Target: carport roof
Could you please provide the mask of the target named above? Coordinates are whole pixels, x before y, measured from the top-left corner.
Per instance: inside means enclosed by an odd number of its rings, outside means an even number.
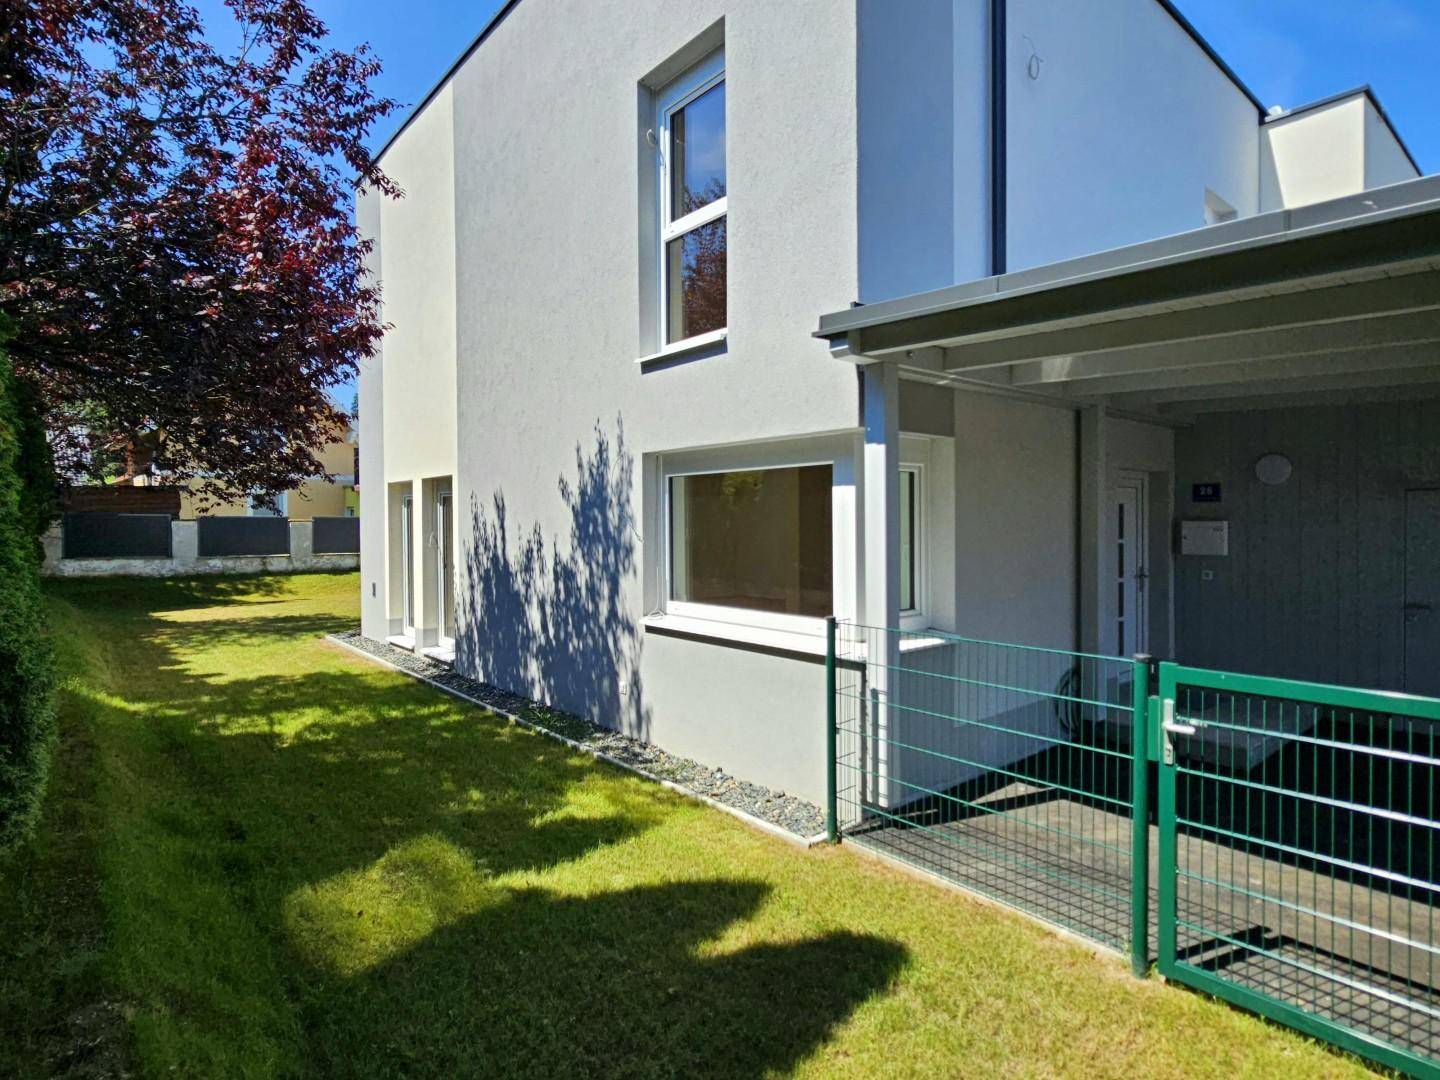
[[[1429,363],[1430,352],[1440,358],[1440,176],[1430,176],[1314,205],[1253,216],[1101,253],[824,315],[815,335],[830,340],[837,354],[863,362],[896,359],[907,376],[1088,400],[1145,393],[1117,404],[1150,407],[1164,400],[1162,391],[1184,385],[1189,400],[1203,395],[1203,386],[1303,377],[1311,370],[1296,358],[1312,358],[1318,374],[1364,380],[1369,373],[1404,369],[1406,380],[1440,382],[1440,363]]]

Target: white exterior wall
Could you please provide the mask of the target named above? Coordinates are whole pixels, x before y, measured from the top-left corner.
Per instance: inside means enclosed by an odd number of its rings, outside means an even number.
[[[461,532],[457,667],[756,780],[819,800],[823,795],[823,695],[815,664],[645,635],[643,574],[663,552],[663,534],[645,528],[644,456],[698,447],[856,428],[856,373],[810,336],[817,314],[857,298],[855,16],[854,6],[813,0],[776,5],[765,0],[607,0],[582,4],[531,0],[516,7],[454,77],[458,278],[458,510]],[[643,79],[722,19],[727,76],[728,340],[723,352],[641,367],[636,359],[650,351],[644,332],[642,193],[652,158],[642,139],[649,115]]]
[[[408,192],[402,203],[361,202],[361,227],[382,241],[373,262],[385,288],[385,355],[361,371],[362,482],[377,512],[364,517],[364,628],[374,638],[398,631],[399,597],[388,551],[399,541],[384,519],[398,481],[422,504],[423,479],[453,474],[459,538],[457,668],[759,781],[819,800],[824,762],[817,666],[808,661],[648,632],[645,619],[659,608],[665,522],[657,510],[665,455],[746,444],[814,446],[813,460],[834,460],[836,438],[855,446],[856,459],[837,469],[836,611],[856,613],[864,564],[857,373],[810,336],[818,313],[983,276],[990,268],[988,5],[970,0],[917,0],[901,9],[880,0],[528,0],[512,9],[386,153],[382,165]],[[1254,105],[1155,0],[1009,0],[1008,268],[1018,269],[1202,226],[1207,188],[1246,216],[1262,209],[1261,129]],[[951,589],[934,620],[980,637],[1059,647],[1076,645],[1080,436],[1071,411],[966,393],[922,395],[909,388],[903,406],[955,479],[943,505],[954,538],[933,578]],[[728,339],[719,350],[640,365],[656,349],[653,250],[653,91],[723,40],[727,83]],[[1115,424],[1110,447],[1171,469],[1168,442]],[[1102,494],[1113,459],[1107,451],[1086,483]],[[1396,168],[1384,146],[1373,157],[1376,178]],[[1096,555],[1105,539],[1095,524],[1086,542]]]
[[[1050,648],[1074,648],[1076,631],[1076,516],[1077,512],[1076,419],[1071,410],[960,391],[955,395],[957,632],[962,635]]]
[[[1204,226],[1204,195],[1207,186],[1245,217],[1258,210],[1258,110],[1156,0],[1115,0],[1081,5],[1070,0],[1008,0],[1008,269],[1018,270]],[[1033,51],[1040,59],[1038,78],[1030,79],[1027,69]]]
[[[431,509],[425,480],[453,476],[456,469],[456,288],[454,113],[451,89],[446,87],[416,116],[407,132],[384,156],[383,169],[403,189],[405,197],[393,200],[368,194],[360,211],[367,233],[380,241],[370,261],[381,282],[384,321],[391,325],[384,338],[383,355],[361,368],[362,483],[373,495],[362,545],[362,629],[376,639],[401,632],[403,620],[398,583],[399,533],[385,522],[395,484],[407,484],[415,506],[414,525],[416,619],[424,644],[434,644],[437,600],[429,544]]]
[[[1371,102],[1365,98],[1364,137],[1365,168],[1364,173],[1364,185],[1367,190],[1416,178],[1419,174],[1391,128]]]
[[[1394,134],[1365,94],[1357,93],[1337,101],[1267,122],[1261,130],[1262,159],[1261,194],[1263,211],[1299,207],[1415,178],[1418,174]]]
[[[1262,209],[1269,210],[1296,207],[1356,193],[1365,189],[1365,98],[1358,96],[1267,123],[1262,130]]]
[[[361,631],[368,638],[383,640],[389,633],[385,562],[387,553],[385,504],[384,453],[384,343],[383,339],[374,355],[361,361],[358,381],[359,483],[370,510],[361,514],[361,552],[359,562],[361,574]],[[362,191],[357,194],[356,209],[357,227],[361,235],[370,239],[372,247],[366,259],[367,271],[377,280],[380,272],[380,228],[383,197],[373,192]]]
[[[384,156],[383,169],[406,191],[403,199],[382,201],[380,267],[385,321],[392,325],[385,338],[385,363],[388,376],[383,413],[386,478],[393,480],[444,475],[453,471],[456,451],[456,415],[453,406],[456,375],[456,281],[454,119],[450,89],[443,89],[414,121],[409,132]]]
[[[901,19],[892,0],[858,0],[859,264],[860,300],[869,303],[985,276],[989,271],[989,5],[971,0],[908,0]]]

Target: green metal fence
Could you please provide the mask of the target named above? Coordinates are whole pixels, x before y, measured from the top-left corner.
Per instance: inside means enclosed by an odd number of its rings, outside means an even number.
[[[1137,942],[1143,964],[1145,932],[1136,933],[1135,872],[1145,864],[1144,814],[1137,829],[1132,807],[1145,804],[1146,769],[1134,769],[1136,756],[1145,761],[1145,724],[1135,725],[1137,702],[1143,711],[1148,673],[1145,665],[1115,658],[985,641],[928,631],[915,633],[842,623],[832,627],[835,794],[832,812],[836,833],[1121,950]],[[1140,889],[1139,921],[1143,928],[1145,889]]]
[[[1440,1076],[1440,938],[1437,934],[1440,878],[1440,701],[1166,665],[1160,665],[1159,706],[1164,723],[1159,788],[1159,965],[1161,973],[1416,1075]]]
[[[1117,949],[1128,948],[1138,974],[1156,957],[1161,973],[1413,1075],[1440,1077],[1440,701],[943,635],[832,622],[827,660],[831,835],[888,855]]]

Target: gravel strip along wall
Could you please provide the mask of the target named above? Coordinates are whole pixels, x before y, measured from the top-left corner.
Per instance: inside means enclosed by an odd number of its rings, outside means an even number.
[[[753,784],[697,762],[668,753],[661,748],[596,725],[580,717],[544,705],[459,674],[448,665],[387,644],[363,638],[357,630],[329,635],[332,640],[380,659],[404,671],[429,680],[478,705],[512,714],[528,723],[630,767],[651,778],[665,781],[809,841],[825,831],[825,818],[820,808],[795,796]]]

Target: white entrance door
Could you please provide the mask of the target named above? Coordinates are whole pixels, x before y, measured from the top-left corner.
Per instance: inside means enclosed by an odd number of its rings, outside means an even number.
[[[1115,655],[1127,657],[1148,650],[1147,585],[1149,560],[1147,519],[1148,479],[1140,474],[1126,474],[1120,478],[1114,490],[1111,510],[1115,542],[1113,564],[1115,571],[1114,625],[1104,645],[1114,650]]]
[[[454,581],[451,492],[443,491],[437,495],[435,508],[436,568],[438,578],[436,585],[436,595],[439,601],[438,636],[442,645],[452,645],[454,636]]]

